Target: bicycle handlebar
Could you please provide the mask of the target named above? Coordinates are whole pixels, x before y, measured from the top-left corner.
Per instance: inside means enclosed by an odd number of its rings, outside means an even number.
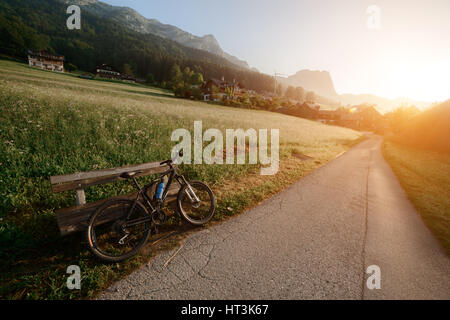
[[[167,160],[160,163],[160,165],[162,165],[166,164],[171,165],[173,161],[174,160]]]
[[[167,160],[160,163],[160,165],[168,164],[171,168],[172,163],[174,162],[176,158],[168,160]],[[178,154],[181,158],[183,155],[183,150],[180,150]]]

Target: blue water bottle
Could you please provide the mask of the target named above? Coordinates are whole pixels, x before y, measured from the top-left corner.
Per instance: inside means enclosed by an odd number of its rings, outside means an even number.
[[[155,196],[155,199],[161,199],[162,197],[163,192],[164,188],[164,183],[162,180],[158,185]]]

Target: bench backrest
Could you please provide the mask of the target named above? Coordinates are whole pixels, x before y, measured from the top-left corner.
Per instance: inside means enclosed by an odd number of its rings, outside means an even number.
[[[165,166],[161,166],[159,161],[137,165],[133,165],[109,169],[105,169],[87,172],[83,172],[65,175],[54,176],[50,177],[50,180],[53,192],[58,192],[81,189],[91,186],[113,182],[121,179],[120,175],[125,172],[142,171],[140,174],[136,175],[136,177],[159,173],[166,171],[169,167]]]
[[[50,177],[51,187],[53,192],[60,192],[72,190],[76,190],[76,206],[62,209],[56,211],[58,224],[62,235],[82,230],[86,227],[86,223],[89,216],[99,206],[108,199],[105,199],[90,203],[86,203],[84,188],[96,185],[110,183],[124,179],[119,176],[124,172],[143,171],[135,176],[140,177],[163,172],[169,168],[165,165],[160,166],[160,162],[153,162],[137,165],[132,165],[109,169],[105,169],[87,172],[81,172],[72,174],[55,176]],[[174,181],[168,193],[167,201],[173,201],[180,187],[176,181]],[[113,198],[127,198],[131,199],[135,197],[136,193],[119,196]]]

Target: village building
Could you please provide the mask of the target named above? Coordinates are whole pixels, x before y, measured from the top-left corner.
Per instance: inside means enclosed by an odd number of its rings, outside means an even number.
[[[331,123],[329,124],[336,122],[340,120],[342,115],[340,111],[336,110],[320,110],[320,107],[317,114],[317,120],[322,123]]]
[[[134,83],[137,82],[136,78],[133,76],[126,74],[122,73],[120,77],[121,80],[126,82],[130,82]]]
[[[95,72],[96,76],[103,78],[111,79],[122,80],[121,73],[118,71],[113,67],[107,64],[103,64],[101,65],[96,67]]]
[[[376,130],[383,126],[383,117],[374,106],[368,105],[362,105],[354,106],[346,111],[340,118],[339,125],[357,129]]]
[[[383,116],[378,112],[374,106],[368,105],[362,104],[364,105],[359,105],[348,108],[344,108],[342,107],[336,110],[319,110],[317,120],[323,123],[332,124],[351,128],[361,130],[375,130],[382,126]]]
[[[225,81],[224,77],[220,80],[212,78],[204,82],[201,88],[203,93],[203,101],[219,101],[228,99],[233,100],[237,98],[241,94],[245,93],[244,86],[234,80],[230,83]]]
[[[117,69],[110,65],[106,64],[98,65],[95,69],[95,73],[97,77],[115,80],[121,80],[127,82],[135,82],[137,81],[135,77],[124,73],[119,72]]]
[[[65,59],[63,55],[54,54],[44,50],[38,50],[34,51],[29,49],[27,53],[29,66],[33,67],[37,67],[42,69],[47,70],[58,72],[64,72],[64,61]]]
[[[276,111],[281,113],[303,118],[315,120],[325,124],[337,125],[351,128],[359,130],[366,130],[379,131],[384,128],[383,117],[376,108],[370,105],[360,105],[347,108],[341,107],[335,110],[331,110],[323,109],[318,105],[304,102],[303,104],[297,103],[296,105],[288,107],[279,107]]]

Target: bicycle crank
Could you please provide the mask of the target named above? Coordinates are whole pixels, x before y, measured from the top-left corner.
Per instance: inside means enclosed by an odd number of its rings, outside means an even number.
[[[159,209],[155,211],[152,217],[152,220],[155,225],[161,225],[165,223],[167,219],[167,216],[163,210]]]

